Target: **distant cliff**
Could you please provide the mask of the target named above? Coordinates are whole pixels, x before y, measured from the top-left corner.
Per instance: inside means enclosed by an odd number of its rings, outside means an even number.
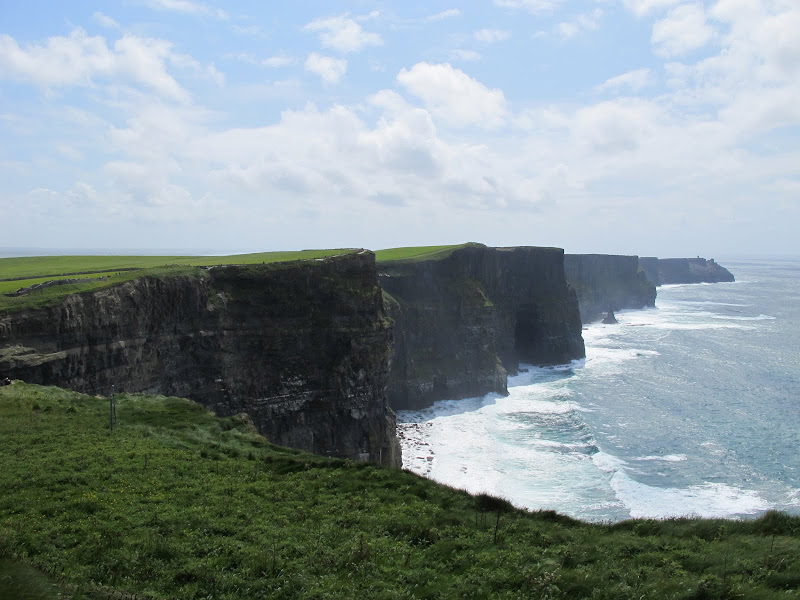
[[[386,317],[372,252],[362,252],[321,260],[251,266],[217,267],[172,277],[144,277],[105,290],[72,295],[53,308],[0,315],[0,373],[35,383],[58,385],[93,394],[108,394],[113,383],[118,391],[143,392],[182,396],[197,400],[224,416],[246,411],[269,441],[322,454],[400,465],[400,452],[395,433],[395,419],[385,397],[391,351],[391,324]]]
[[[648,279],[658,286],[666,284],[676,284],[730,282],[735,281],[734,277],[728,270],[716,263],[714,259],[694,258],[679,258],[661,259],[653,257],[639,257],[639,265],[646,274]]]
[[[585,355],[577,299],[564,277],[563,250],[552,248],[491,248],[475,244],[455,250],[444,259],[379,263],[380,282],[385,292],[387,312],[394,321],[395,350],[387,391],[390,404],[396,409],[424,407],[439,399],[469,397],[492,392],[506,393],[506,372],[515,372],[520,362],[539,364],[565,363]]]
[[[600,319],[610,310],[635,309],[654,306],[656,297],[655,287],[639,267],[639,259],[635,256],[591,254],[566,254],[565,259],[565,272],[567,281],[575,288],[579,302],[582,322],[586,323]]]

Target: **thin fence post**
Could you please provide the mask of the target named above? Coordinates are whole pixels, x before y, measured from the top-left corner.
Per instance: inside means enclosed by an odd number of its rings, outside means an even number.
[[[111,392],[109,400],[110,404],[109,405],[109,409],[110,413],[109,414],[110,430],[112,433],[114,429],[115,413],[114,386],[113,383],[111,387]]]

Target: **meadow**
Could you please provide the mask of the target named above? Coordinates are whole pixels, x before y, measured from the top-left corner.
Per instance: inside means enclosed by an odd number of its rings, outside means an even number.
[[[113,256],[75,255],[24,257],[0,259],[0,312],[40,308],[53,305],[69,294],[98,290],[143,276],[189,276],[196,273],[199,267],[227,265],[246,265],[316,259],[357,251],[353,249],[329,249],[258,253],[224,256]],[[93,279],[89,282],[75,282],[36,290],[16,297],[11,295],[21,289],[47,282],[61,282],[75,279]]]
[[[318,259],[358,251],[357,249],[325,249],[258,253],[221,256],[112,256],[76,255],[21,257],[0,259],[0,312],[34,309],[53,306],[69,294],[94,291],[120,284],[142,276],[193,276],[202,267],[226,265],[248,265]],[[465,244],[454,245],[395,248],[375,251],[377,262],[410,262],[444,258]],[[28,291],[23,290],[39,284],[50,284],[42,288]]]
[[[553,513],[520,511],[501,499],[469,495],[400,470],[317,456],[269,444],[244,416],[219,418],[189,400],[131,394],[117,395],[117,426],[109,430],[109,399],[17,382],[0,388],[0,558],[32,565],[57,580],[65,598],[135,597],[160,599],[333,598],[571,598],[615,599],[796,598],[800,589],[800,518],[772,512],[749,521],[685,519],[631,521],[615,524],[587,524]]]

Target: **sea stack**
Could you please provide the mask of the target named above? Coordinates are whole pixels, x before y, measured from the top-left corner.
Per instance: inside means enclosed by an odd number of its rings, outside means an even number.
[[[617,324],[618,322],[613,311],[614,310],[609,310],[606,316],[602,321],[603,324]]]

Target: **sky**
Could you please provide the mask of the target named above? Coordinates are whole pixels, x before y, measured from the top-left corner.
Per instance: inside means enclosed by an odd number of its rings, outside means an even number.
[[[668,0],[282,1],[145,0],[0,2],[0,247],[131,249],[200,249],[222,253],[337,247],[379,248],[476,242],[492,245],[559,246],[567,251],[668,256],[800,255],[800,2],[796,0]]]

